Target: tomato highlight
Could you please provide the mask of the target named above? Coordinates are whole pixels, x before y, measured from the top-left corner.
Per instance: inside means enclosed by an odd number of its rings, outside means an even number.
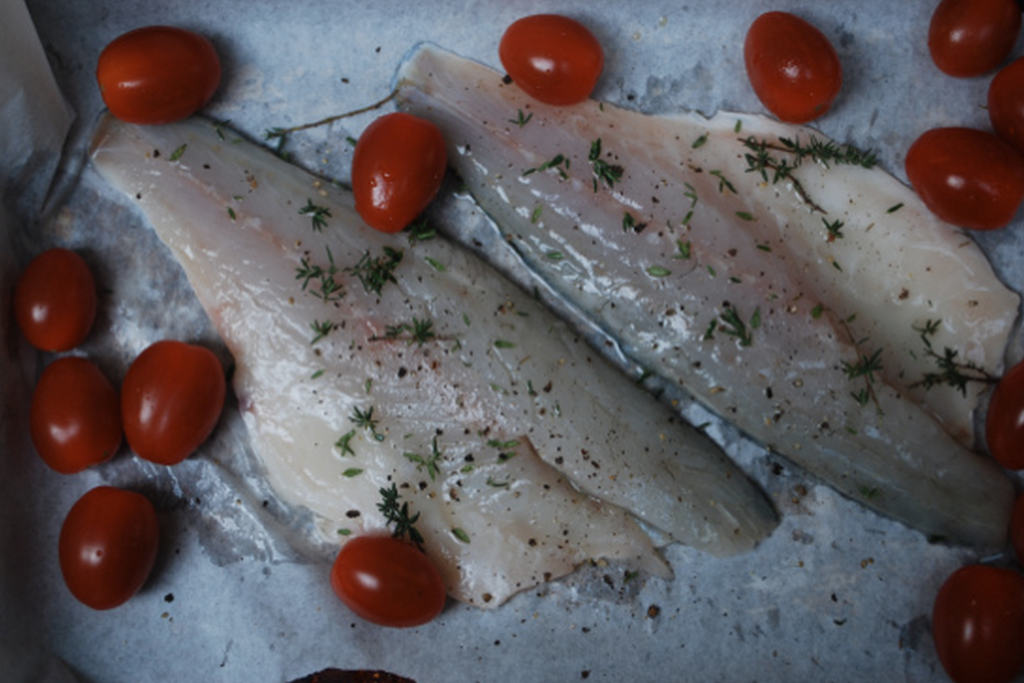
[[[352,188],[357,212],[370,227],[386,233],[396,233],[408,226],[425,210],[440,189],[447,163],[447,154],[444,137],[433,123],[407,113],[398,112],[382,116],[368,126],[357,141],[352,160]]]
[[[152,344],[135,359],[127,371],[121,389],[121,409],[126,438],[131,448],[139,457],[162,465],[174,465],[188,457],[208,438],[219,420],[226,397],[226,382],[223,368],[214,353],[203,347],[165,339]]]
[[[114,116],[128,123],[153,125],[170,123],[184,119],[201,109],[212,97],[220,83],[221,67],[218,55],[211,42],[204,36],[181,28],[166,26],[147,26],[121,35],[106,46],[99,56],[96,72],[96,78],[103,100]]]
[[[932,129],[921,135],[909,148],[905,161],[905,168],[909,181],[928,208],[940,219],[961,227],[978,230],[990,230],[1003,227],[1013,219],[1024,197],[1024,157],[1010,145],[991,133],[975,129],[954,127]]]
[[[748,78],[755,93],[767,109],[782,121],[793,123],[808,123],[828,112],[842,89],[842,68],[838,55],[828,38],[815,26],[803,19],[787,12],[774,11],[761,14],[749,27],[744,43],[744,59]]]
[[[123,432],[117,391],[98,367],[89,360],[78,357],[65,357],[56,360],[46,367],[39,379],[30,404],[29,423],[31,440],[42,460],[52,469],[63,474],[72,474],[109,460],[116,452],[122,440]]]
[[[1024,589],[1024,576],[1013,570],[985,565],[970,565],[957,570],[945,582],[936,596],[932,617],[932,630],[938,657],[949,677],[956,683],[1010,683],[1024,667]]]
[[[80,255],[67,249],[55,248],[41,253],[30,262],[19,278],[14,295],[15,318],[26,339],[35,347],[45,351],[57,352],[70,350],[83,342],[93,326],[97,308],[96,286],[91,270]]]
[[[933,61],[940,71],[950,76],[963,78],[979,76],[995,69],[1010,54],[1021,28],[1021,10],[1015,0],[942,0],[934,11],[929,25],[928,48]]]
[[[434,619],[443,610],[446,600],[446,591],[438,569],[422,551],[405,541],[388,536],[367,535],[351,539],[341,548],[331,569],[330,580],[334,592],[349,609],[365,620],[383,626],[404,628],[422,625]]]
[[[62,526],[58,542],[60,566],[65,583],[75,598],[88,607],[98,610],[107,610],[122,605],[138,593],[148,578],[154,566],[159,544],[159,524],[155,509],[148,499],[138,493],[108,486],[101,486],[88,491],[72,506]]]
[[[590,96],[603,70],[604,54],[601,44],[589,29],[579,22],[565,16],[550,14],[539,14],[522,18],[512,23],[505,31],[499,44],[499,59],[512,81],[530,97],[542,103],[561,106],[580,103]]]

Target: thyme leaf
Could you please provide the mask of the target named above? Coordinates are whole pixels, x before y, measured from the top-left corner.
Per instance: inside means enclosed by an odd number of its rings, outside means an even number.
[[[407,502],[399,502],[400,496],[396,486],[393,482],[389,489],[379,489],[382,500],[377,507],[384,517],[388,526],[394,525],[392,532],[393,537],[401,539],[408,536],[409,540],[422,550],[424,539],[414,525],[419,519],[419,513],[410,516]]]

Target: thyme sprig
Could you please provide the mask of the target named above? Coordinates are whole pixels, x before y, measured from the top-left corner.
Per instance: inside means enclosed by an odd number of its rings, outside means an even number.
[[[442,454],[438,448],[436,434],[432,441],[432,451],[430,455],[426,457],[416,453],[408,452],[403,453],[404,457],[413,462],[417,463],[417,470],[424,466],[432,482],[440,472],[439,462],[442,458]]]
[[[313,230],[317,232],[322,232],[323,228],[327,226],[326,218],[332,217],[330,210],[326,207],[313,204],[312,200],[307,198],[307,204],[299,210],[299,214],[304,215],[310,215]]]
[[[378,490],[383,500],[376,506],[384,517],[388,526],[394,525],[391,536],[402,539],[408,536],[409,541],[422,550],[424,539],[415,526],[420,517],[419,512],[410,516],[408,502],[399,502],[400,496],[396,486],[393,482],[389,489],[382,488]]]
[[[339,300],[345,295],[342,285],[336,281],[335,277],[340,271],[336,265],[330,249],[325,247],[329,265],[325,268],[318,264],[312,263],[309,258],[304,256],[300,261],[300,265],[296,270],[296,279],[302,281],[301,290],[309,291],[316,296],[326,302]]]
[[[523,177],[539,172],[543,172],[552,169],[556,170],[561,179],[567,179],[570,166],[570,159],[560,153],[538,166],[528,169],[522,173]]]
[[[703,337],[704,341],[714,339],[715,331],[734,337],[741,347],[750,347],[753,342],[753,331],[759,328],[761,323],[760,308],[756,308],[749,321],[744,321],[735,306],[727,302],[723,306],[723,310],[719,317],[712,320]]]
[[[600,137],[591,142],[588,159],[592,166],[593,174],[593,188],[595,193],[598,191],[599,181],[603,183],[609,188],[613,188],[616,182],[621,180],[624,170],[622,166],[614,164],[610,164],[602,158],[602,142]]]
[[[411,323],[402,323],[395,325],[390,325],[386,326],[384,339],[392,340],[400,338],[405,333],[409,332],[408,345],[416,344],[418,346],[422,346],[431,340],[436,338],[436,334],[433,329],[433,321],[429,319],[421,319],[413,317]],[[372,340],[377,340],[381,338],[373,336]]]
[[[851,396],[857,401],[858,405],[863,406],[872,401],[877,404],[877,398],[874,390],[875,374],[881,373],[883,366],[881,357],[882,349],[877,349],[870,355],[861,353],[857,361],[853,362],[843,361],[842,368],[848,379],[853,380],[863,378],[864,386],[856,392],[851,392]]]
[[[367,250],[356,265],[345,269],[346,273],[353,274],[359,279],[367,293],[381,294],[382,289],[387,282],[396,283],[394,272],[403,259],[404,252],[387,246],[383,248],[383,255],[372,259]]]
[[[751,136],[740,140],[747,151],[744,156],[748,166],[746,171],[758,173],[764,181],[774,184],[784,180],[790,182],[797,195],[814,210],[823,213],[828,213],[819,205],[813,201],[799,180],[792,176],[792,172],[801,166],[803,162],[810,161],[823,164],[826,168],[832,165],[854,165],[872,169],[877,163],[877,157],[873,152],[860,150],[850,145],[839,145],[832,141],[823,141],[812,134],[807,144],[803,144],[799,139],[779,138],[777,142],[771,142]]]
[[[944,346],[941,354],[934,349],[931,338],[937,334],[942,320],[929,320],[921,327],[914,326],[914,330],[918,332],[925,346],[925,354],[934,360],[938,368],[936,372],[928,372],[923,375],[922,379],[911,385],[912,389],[922,385],[927,390],[935,386],[948,385],[958,390],[966,398],[968,384],[974,382],[991,384],[997,382],[997,378],[982,367],[971,361],[958,361],[959,351]]]
[[[379,420],[374,417],[374,407],[372,406],[364,411],[360,407],[355,406],[352,413],[349,417],[350,422],[354,423],[356,427],[368,430],[374,439],[379,442],[384,440],[385,436],[377,431]]]

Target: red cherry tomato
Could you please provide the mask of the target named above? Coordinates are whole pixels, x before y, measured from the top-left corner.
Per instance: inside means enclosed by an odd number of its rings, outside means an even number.
[[[97,303],[96,287],[92,273],[82,257],[70,250],[55,248],[44,252],[31,261],[18,280],[14,296],[14,307],[16,319],[24,335],[33,346],[46,351],[67,351],[82,343],[91,329],[96,315]]]
[[[1011,520],[1011,539],[1018,563],[1024,564],[1024,492],[1017,497],[1014,507]]]
[[[600,42],[583,24],[562,15],[541,14],[520,18],[507,28],[499,44],[499,58],[512,81],[528,95],[541,102],[553,105],[570,105],[584,101],[590,96],[603,69],[604,55]]]
[[[1013,219],[1024,196],[1024,157],[1010,145],[996,136],[987,132],[968,128],[938,128],[926,132],[911,145],[905,160],[905,169],[910,182],[928,208],[942,220],[965,228],[987,230],[1003,227]]]
[[[134,492],[102,485],[89,491],[76,502],[65,519],[59,538],[59,560],[64,580],[74,597],[87,606],[99,610],[111,609],[125,603],[139,591],[152,571],[159,546],[159,527],[156,512],[147,498]]]
[[[955,683],[1010,683],[1024,665],[1024,576],[1008,569],[982,565],[971,565],[957,570],[946,581],[937,594],[932,617],[933,633],[938,656],[947,673]]]
[[[446,599],[446,591],[439,572],[431,560],[413,545],[392,537],[371,535],[354,538],[345,543],[334,562],[330,577],[333,590],[346,606],[359,616],[375,624],[392,627],[410,627],[424,624],[435,618],[443,609]]]
[[[38,382],[31,401],[29,422],[31,439],[37,451],[46,464],[59,473],[73,474],[112,458],[121,443],[123,432],[117,391],[98,367],[88,360],[77,357],[64,357],[56,360],[45,369]]]
[[[945,74],[956,77],[967,77],[978,76],[993,70],[1008,56],[1016,41],[1021,25],[1021,11],[1015,0],[943,0],[935,9],[929,26],[928,45],[933,62]]]
[[[220,60],[211,42],[203,36],[184,29],[166,26],[149,26],[125,33],[107,45],[99,57],[96,76],[103,99],[112,114],[123,121],[136,124],[163,124],[181,120],[195,113],[207,103],[218,87],[221,76]]]
[[[133,451],[142,458],[159,464],[173,465],[185,459],[207,439],[218,421],[225,401],[226,385],[224,371],[218,358],[208,349],[178,341],[165,340],[152,344],[138,356],[128,369],[121,389],[121,408],[126,438]]]
[[[369,125],[359,138],[354,151],[352,165],[352,182],[356,210],[369,226],[386,233],[394,233],[402,230],[424,211],[436,195],[443,179],[447,161],[445,141],[439,129],[430,122],[407,113],[392,113],[379,118]]]
[[[784,12],[773,11],[760,15],[749,28],[744,43],[744,57],[747,74],[754,91],[767,109],[781,120],[793,123],[805,123],[820,117],[828,111],[842,88],[842,70],[838,55],[829,40],[820,30],[800,17]]]
[[[990,120],[995,133],[1011,144],[1019,151],[1024,153],[1024,56],[1009,64],[998,72],[990,84],[987,101]]]
[[[1006,372],[999,382],[991,397],[986,417],[986,440],[989,451],[996,460],[1004,467],[1015,470],[1024,469],[1024,363],[1020,363]]]

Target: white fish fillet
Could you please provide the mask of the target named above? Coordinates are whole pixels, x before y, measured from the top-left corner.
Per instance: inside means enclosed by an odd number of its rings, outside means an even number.
[[[372,231],[357,217],[349,192],[323,182],[247,141],[220,139],[212,123],[200,120],[162,127],[132,127],[108,118],[100,125],[91,156],[101,175],[140,206],[181,265],[236,361],[234,385],[245,420],[273,487],[288,501],[308,507],[323,518],[325,530],[343,543],[339,528],[356,534],[384,530],[379,490],[394,484],[419,521],[427,552],[439,564],[451,596],[479,606],[496,606],[520,590],[568,572],[590,558],[611,558],[663,576],[668,570],[637,518],[677,540],[720,555],[750,550],[775,527],[775,514],[759,489],[713,444],[616,371],[537,304],[476,257],[441,239],[419,240]],[[394,266],[376,291],[359,265],[368,260]],[[342,289],[335,297],[323,279],[299,273],[317,267]],[[334,324],[318,341],[313,327]],[[352,420],[372,410],[372,425]],[[321,230],[313,229],[315,210],[320,207]]]
[[[927,533],[963,542],[997,545],[1004,543],[1012,488],[999,469],[964,446],[974,443],[973,418],[982,390],[971,384],[965,392],[941,382],[926,390],[924,380],[940,371],[936,359],[950,352],[995,376],[1001,372],[1005,347],[1017,315],[1018,297],[999,282],[983,254],[965,235],[933,218],[909,189],[879,169],[806,161],[777,183],[774,170],[783,162],[796,163],[780,141],[830,143],[818,132],[741,114],[650,116],[591,101],[572,107],[550,107],[533,101],[491,69],[431,46],[420,46],[399,71],[399,107],[435,121],[449,140],[450,160],[468,188],[534,270],[611,334],[639,364],[678,383],[716,412],[850,496]],[[765,174],[750,169],[760,150],[744,146],[748,138],[771,154]]]

